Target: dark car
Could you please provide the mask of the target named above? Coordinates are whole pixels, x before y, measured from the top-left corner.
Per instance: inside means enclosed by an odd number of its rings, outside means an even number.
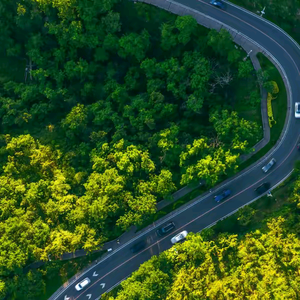
[[[175,226],[174,222],[170,222],[164,225],[164,226],[160,228],[156,231],[158,236],[162,236],[168,233],[174,229],[175,227]]]
[[[134,253],[138,252],[146,247],[146,243],[145,241],[141,241],[139,242],[132,246],[134,247],[130,248],[131,252]]]
[[[224,9],[225,9],[225,3],[223,1],[217,0],[211,0],[210,3],[212,5],[219,8]]]
[[[269,191],[270,186],[271,186],[269,182],[264,182],[266,183],[263,183],[254,190],[259,194],[261,194],[267,191],[268,189]]]
[[[228,190],[224,190],[221,194],[214,196],[215,201],[218,202],[219,202],[227,197],[231,194],[231,190],[227,189]]]

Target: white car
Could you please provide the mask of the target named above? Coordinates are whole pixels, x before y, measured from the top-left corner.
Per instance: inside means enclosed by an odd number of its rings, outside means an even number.
[[[79,291],[83,289],[85,287],[91,282],[89,278],[88,277],[84,279],[79,283],[75,286],[75,288],[78,292]]]
[[[300,102],[296,102],[295,105],[295,118],[300,118]]]
[[[267,173],[272,166],[276,163],[276,161],[273,157],[269,162],[268,164],[263,167],[262,168],[263,172]]]
[[[184,239],[185,239],[186,235],[187,237],[188,232],[187,231],[183,231],[181,232],[175,236],[171,239],[171,243],[174,244]]]

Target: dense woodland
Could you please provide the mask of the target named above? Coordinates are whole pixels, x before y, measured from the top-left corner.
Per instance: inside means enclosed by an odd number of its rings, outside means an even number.
[[[41,271],[27,268],[33,261],[59,258],[62,253],[82,248],[90,251],[134,225],[140,224],[156,211],[156,203],[162,199],[167,198],[180,187],[204,179],[209,187],[237,171],[240,155],[249,152],[251,148],[262,136],[259,113],[256,122],[245,111],[259,111],[260,99],[257,78],[250,61],[242,61],[245,53],[233,43],[229,34],[224,29],[219,32],[201,27],[189,16],[178,17],[144,4],[115,0],[22,0],[1,0],[0,5],[0,129],[0,299],[37,299],[44,288]],[[196,237],[190,239],[189,243],[199,243],[199,249],[210,248],[209,244]],[[202,258],[190,261],[196,269]],[[231,237],[233,250],[237,242],[235,237]],[[267,74],[261,73],[259,77],[267,81]],[[179,251],[185,255],[185,243]],[[190,280],[195,280],[193,273],[189,272]],[[168,264],[175,264],[175,255]],[[149,265],[160,260],[153,258]],[[165,256],[171,255],[171,249]]]

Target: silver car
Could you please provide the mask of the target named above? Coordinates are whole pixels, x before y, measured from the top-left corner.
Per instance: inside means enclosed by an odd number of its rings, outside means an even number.
[[[267,173],[272,166],[276,163],[276,161],[273,157],[269,162],[268,164],[263,167],[262,168],[263,172]]]
[[[187,237],[188,232],[187,231],[183,231],[181,232],[175,236],[171,239],[171,243],[174,244],[184,239],[185,239],[186,235]]]
[[[295,118],[300,118],[300,102],[296,102],[295,105]]]
[[[79,291],[81,290],[85,287],[91,282],[89,278],[87,277],[84,279],[79,283],[75,286],[75,288],[78,292]]]

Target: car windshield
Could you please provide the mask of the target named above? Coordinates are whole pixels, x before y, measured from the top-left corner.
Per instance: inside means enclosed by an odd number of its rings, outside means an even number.
[[[300,113],[300,105],[298,104],[295,106],[297,107],[296,112],[299,113]]]

